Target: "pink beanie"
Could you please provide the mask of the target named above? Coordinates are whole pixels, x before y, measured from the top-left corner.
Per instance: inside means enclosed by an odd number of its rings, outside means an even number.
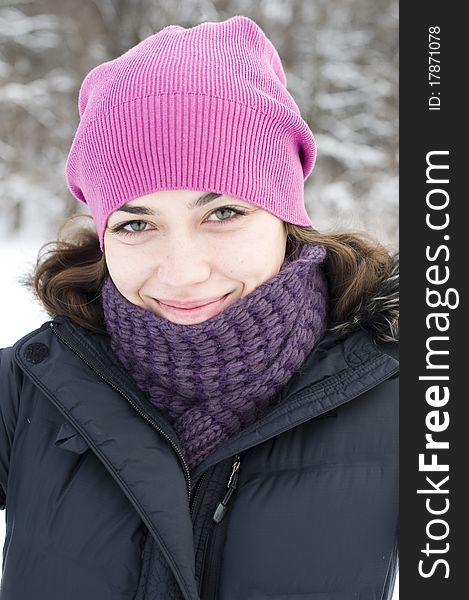
[[[68,186],[75,197],[88,205],[95,221],[102,250],[104,233],[109,215],[129,200],[159,191],[177,189],[209,191],[239,198],[264,209],[286,222],[304,226],[312,225],[304,205],[304,181],[312,171],[317,156],[313,133],[300,115],[300,110],[286,87],[286,78],[277,50],[257,24],[246,16],[235,16],[223,22],[205,22],[188,29],[173,24],[148,37],[122,55],[91,70],[82,83],[78,100],[80,120],[67,160],[66,175]]]

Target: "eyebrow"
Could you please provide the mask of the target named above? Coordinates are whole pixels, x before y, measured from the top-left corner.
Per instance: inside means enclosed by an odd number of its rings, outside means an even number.
[[[136,206],[126,203],[115,212],[120,211],[125,212],[136,215],[157,215],[161,214],[158,211],[145,206]],[[188,203],[187,208],[191,209],[203,206],[222,196],[222,194],[210,192],[204,194],[194,201]]]

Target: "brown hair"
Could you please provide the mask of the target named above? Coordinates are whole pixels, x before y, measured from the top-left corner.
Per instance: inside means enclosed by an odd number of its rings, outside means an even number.
[[[105,331],[99,291],[108,272],[104,256],[100,249],[98,236],[91,217],[79,216],[67,220],[59,233],[59,239],[41,247],[34,271],[29,281],[29,285],[51,316],[66,315],[81,326],[93,331],[101,332]],[[287,235],[287,256],[293,256],[302,243],[323,244],[327,250],[324,268],[329,285],[330,325],[343,321],[347,316],[365,297],[369,297],[390,274],[394,264],[394,258],[384,246],[367,234],[353,232],[321,233],[310,227],[302,227],[284,222]]]

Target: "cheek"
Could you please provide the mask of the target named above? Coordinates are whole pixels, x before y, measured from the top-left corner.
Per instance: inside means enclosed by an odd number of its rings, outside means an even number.
[[[278,273],[284,260],[285,254],[285,247],[281,238],[277,235],[272,235],[272,232],[266,232],[266,235],[257,235],[254,240],[249,240],[249,243],[238,245],[236,252],[231,255],[231,259],[227,257],[228,264],[230,264],[230,274],[232,278],[243,282],[246,294]]]
[[[128,299],[134,301],[137,299],[139,291],[143,283],[148,276],[145,269],[146,262],[142,260],[138,257],[136,252],[131,252],[136,248],[129,248],[109,243],[105,247],[105,256],[106,262],[110,276],[118,290]]]

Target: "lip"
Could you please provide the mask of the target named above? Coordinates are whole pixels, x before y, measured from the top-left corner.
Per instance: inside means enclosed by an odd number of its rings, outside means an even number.
[[[184,309],[190,309],[202,307],[217,301],[225,297],[226,296],[219,296],[211,298],[196,300],[187,302],[183,302],[175,300],[168,300],[164,299],[157,301],[161,304],[175,308]]]
[[[180,324],[193,324],[202,322],[214,316],[222,310],[225,302],[229,295],[229,293],[209,302],[203,301],[205,304],[190,308],[181,308],[169,305],[157,300],[156,301],[160,313],[167,319]]]

